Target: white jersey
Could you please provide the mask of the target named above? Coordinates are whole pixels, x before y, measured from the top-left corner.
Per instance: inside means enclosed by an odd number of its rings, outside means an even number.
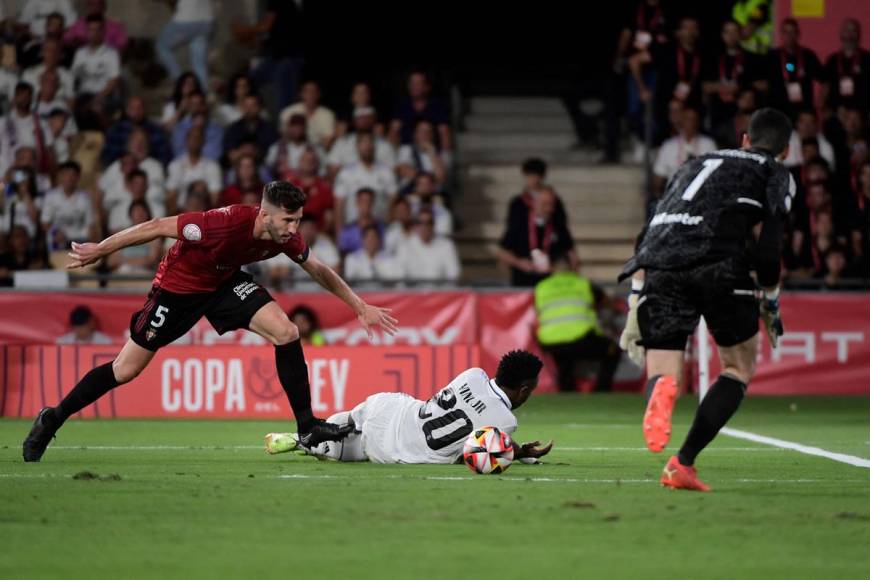
[[[421,401],[400,393],[383,393],[372,396],[352,411],[351,415],[362,434],[363,451],[370,461],[381,463],[454,463],[461,455],[465,439],[475,429],[486,426],[493,426],[509,434],[516,430],[517,421],[511,410],[511,402],[497,384],[481,368],[471,368],[462,373],[427,401]]]

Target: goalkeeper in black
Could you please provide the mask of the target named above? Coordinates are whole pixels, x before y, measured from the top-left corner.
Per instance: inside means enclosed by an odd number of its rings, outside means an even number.
[[[652,452],[662,452],[671,435],[671,415],[683,375],[683,354],[687,341],[703,315],[718,347],[722,371],[699,406],[691,428],[677,455],[668,460],[660,482],[671,488],[707,491],[711,488],[698,479],[694,466],[696,456],[708,445],[739,407],[754,372],[758,348],[758,325],[759,309],[774,348],[783,331],[778,302],[782,237],[797,187],[781,160],[786,157],[792,126],[786,115],[768,107],[753,114],[740,150],[722,150],[689,160],[675,174],[639,238],[636,252],[623,269],[619,281],[632,276],[629,316],[620,343],[636,363],[646,362],[648,403],[642,426],[647,445]],[[759,305],[758,286],[763,290]]]

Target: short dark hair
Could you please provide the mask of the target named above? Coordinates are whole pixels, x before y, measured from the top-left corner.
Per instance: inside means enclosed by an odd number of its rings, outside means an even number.
[[[272,181],[265,186],[263,193],[264,199],[269,203],[275,206],[292,213],[303,207],[306,201],[306,195],[302,190],[288,181]]]
[[[14,92],[14,96],[21,92],[26,90],[32,93],[34,92],[34,87],[29,83],[25,81],[20,81],[15,85]]]
[[[151,209],[149,205],[146,201],[142,200],[135,200],[130,203],[128,210],[128,217],[132,218],[133,212],[135,208],[140,207],[144,209],[147,215],[149,220],[152,219],[153,215]]]
[[[105,18],[103,14],[97,13],[89,14],[85,17],[86,24],[95,23],[105,24]]]
[[[126,177],[127,181],[137,177],[141,177],[147,180],[148,176],[146,172],[140,168],[135,168],[128,173]]]
[[[79,326],[88,322],[94,319],[94,315],[91,309],[86,305],[78,305],[70,312],[70,326]]]
[[[82,170],[80,164],[72,160],[64,162],[58,166],[58,171],[67,170],[67,169],[75,171],[76,173],[80,175]]]
[[[373,224],[369,224],[369,225],[364,227],[362,231],[362,235],[363,237],[370,231],[374,231],[377,235],[380,240],[381,236],[381,232],[377,225]]]
[[[788,17],[790,18],[785,18],[781,23],[780,28],[784,27],[788,25],[793,26],[799,31],[800,29],[798,21],[794,18],[792,17]]]
[[[362,195],[369,195],[373,198],[377,197],[376,196],[376,193],[372,188],[368,187],[361,187],[356,193],[355,197],[358,198]]]
[[[522,163],[522,174],[533,174],[541,177],[545,177],[547,172],[547,166],[546,162],[539,158],[530,158]]]
[[[496,382],[500,388],[518,389],[524,386],[529,382],[536,380],[543,366],[542,362],[536,355],[524,350],[512,350],[504,355],[500,360],[496,374]]]
[[[319,319],[315,311],[310,307],[304,304],[300,304],[287,312],[288,318],[292,319],[295,315],[301,315],[307,318],[311,324],[312,330],[316,330],[320,328],[320,324]]]
[[[772,108],[762,108],[755,112],[749,120],[748,134],[752,146],[765,150],[774,155],[779,155],[787,148],[792,130],[792,123],[784,113]]]

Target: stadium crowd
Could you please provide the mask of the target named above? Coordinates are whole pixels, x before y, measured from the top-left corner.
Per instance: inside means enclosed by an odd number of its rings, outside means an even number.
[[[125,53],[129,44],[123,23],[107,18],[105,0],[87,0],[85,13],[77,15],[70,0],[24,0],[18,14],[1,13],[3,50],[0,71],[0,173],[6,185],[0,204],[0,284],[11,284],[14,270],[62,268],[70,242],[93,241],[152,218],[237,204],[259,204],[263,184],[274,179],[291,180],[308,194],[301,232],[319,257],[354,283],[457,282],[462,271],[451,235],[453,228],[449,191],[452,141],[447,105],[434,94],[426,72],[414,70],[407,76],[406,91],[396,96],[393,110],[376,110],[372,87],[363,81],[353,86],[345,110],[334,111],[325,106],[317,80],[301,78],[301,62],[291,29],[298,8],[295,2],[269,1],[260,23],[232,25],[237,43],[261,43],[258,66],[243,69],[225,81],[209,74],[206,58],[214,16],[211,0],[179,0],[155,43],[154,54],[175,86],[159,114],[148,115],[147,102],[124,82],[131,76]],[[152,274],[167,247],[156,243],[124,249],[99,270],[146,277]],[[265,263],[254,273],[275,287],[297,279],[302,270],[283,255]],[[183,71],[172,51],[187,47],[191,71]],[[260,89],[272,85],[276,96],[272,107],[267,107]]]

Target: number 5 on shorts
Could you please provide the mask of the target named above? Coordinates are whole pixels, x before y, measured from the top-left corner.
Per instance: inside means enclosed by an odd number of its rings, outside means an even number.
[[[157,328],[161,327],[165,322],[165,313],[169,312],[168,308],[164,306],[158,306],[156,311],[154,315],[155,320],[152,320],[150,324],[154,327]]]

